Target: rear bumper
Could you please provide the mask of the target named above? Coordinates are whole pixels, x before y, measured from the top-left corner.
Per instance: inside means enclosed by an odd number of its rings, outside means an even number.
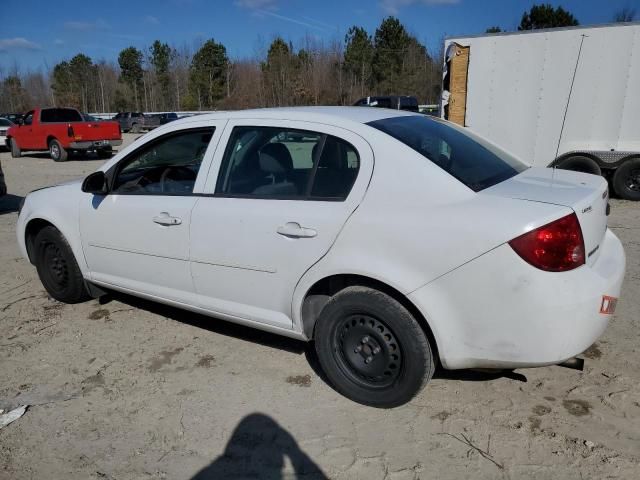
[[[118,140],[103,140],[85,141],[81,141],[71,142],[69,148],[72,149],[84,150],[89,149],[95,149],[108,148],[116,146],[120,146],[122,144],[122,140],[120,139]]]
[[[608,229],[602,242],[600,255],[592,266],[586,265],[569,272],[551,273],[536,269],[525,262],[506,244],[499,247],[411,293],[409,297],[427,318],[435,336],[443,366],[449,369],[472,368],[516,368],[558,364],[586,350],[604,331],[612,316],[600,313],[603,295],[619,297],[625,270],[625,254],[619,239]]]

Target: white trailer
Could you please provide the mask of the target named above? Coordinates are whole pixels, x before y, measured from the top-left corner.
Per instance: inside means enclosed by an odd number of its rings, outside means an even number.
[[[640,22],[583,27],[574,27],[451,38],[446,38],[441,116],[473,130],[533,165],[552,166],[602,175],[609,179],[616,193],[622,198],[640,200]]]

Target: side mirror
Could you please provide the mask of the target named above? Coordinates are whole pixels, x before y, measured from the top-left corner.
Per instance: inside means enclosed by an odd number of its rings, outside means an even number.
[[[96,171],[85,178],[82,184],[82,191],[86,193],[90,193],[96,195],[104,195],[108,194],[108,190],[107,179],[105,173],[101,171]]]

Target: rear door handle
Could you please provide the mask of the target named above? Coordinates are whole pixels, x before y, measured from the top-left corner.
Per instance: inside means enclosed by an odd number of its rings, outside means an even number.
[[[302,227],[299,223],[295,222],[289,222],[282,226],[277,227],[277,233],[286,237],[295,238],[312,238],[317,235],[317,231],[313,229],[309,228]]]
[[[157,216],[153,217],[153,222],[161,225],[168,226],[180,225],[182,222],[181,218],[171,216],[168,212],[162,212]]]

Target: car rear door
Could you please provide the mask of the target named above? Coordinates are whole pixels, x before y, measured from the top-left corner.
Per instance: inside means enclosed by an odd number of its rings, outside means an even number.
[[[171,132],[156,133],[108,170],[107,176],[112,178],[110,194],[106,195],[86,195],[80,206],[80,226],[83,248],[92,279],[96,283],[159,297],[178,302],[191,302],[194,293],[189,264],[189,235],[191,212],[199,197],[216,146],[224,125],[221,121],[195,121]]]
[[[294,288],[304,272],[327,253],[344,224],[363,198],[373,170],[373,153],[368,143],[355,133],[335,127],[305,122],[252,120],[229,121],[215,156],[205,189],[206,195],[194,206],[191,228],[191,268],[200,305],[213,312],[284,328],[292,328],[291,307]]]

